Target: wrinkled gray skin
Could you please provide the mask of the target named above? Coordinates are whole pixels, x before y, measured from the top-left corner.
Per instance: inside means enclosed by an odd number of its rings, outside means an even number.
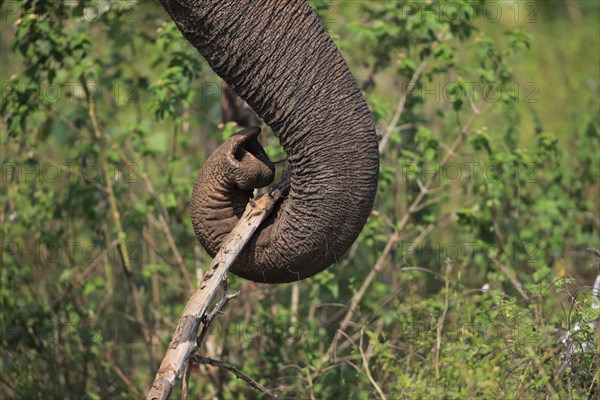
[[[231,1],[187,0],[160,0],[186,38],[197,48],[211,66],[259,115],[273,130],[287,153],[291,177],[289,194],[261,226],[231,270],[237,275],[252,281],[274,283],[295,281],[312,276],[336,262],[356,239],[370,213],[376,191],[379,166],[376,134],[367,105],[352,74],[310,6],[304,0],[237,0]],[[192,220],[195,232],[205,249],[214,257],[223,238],[235,226],[255,188],[267,185],[273,178],[273,166],[256,140],[258,128],[250,128],[233,137],[219,148],[206,162],[194,187],[191,203]]]

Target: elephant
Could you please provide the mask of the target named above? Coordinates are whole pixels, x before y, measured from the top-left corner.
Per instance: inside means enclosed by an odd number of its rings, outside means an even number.
[[[377,188],[379,161],[377,134],[368,107],[355,78],[316,14],[305,0],[160,0],[186,39],[197,49],[211,67],[259,116],[272,130],[287,154],[289,181],[288,191],[242,251],[230,271],[238,276],[260,283],[286,283],[308,278],[336,263],[357,238],[371,212]],[[222,241],[238,222],[255,188],[264,187],[273,181],[274,168],[257,139],[260,129],[252,126],[234,135],[217,149],[205,162],[194,185],[190,206],[192,223],[196,236],[209,254],[214,257]]]
[[[222,95],[221,106],[222,124],[229,122],[235,122],[241,127],[250,127],[258,125],[258,121],[253,110],[224,82],[221,82],[221,89]]]

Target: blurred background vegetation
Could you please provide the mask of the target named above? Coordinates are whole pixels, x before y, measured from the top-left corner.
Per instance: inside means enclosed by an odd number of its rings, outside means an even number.
[[[378,195],[372,215],[361,236],[339,264],[310,279],[289,285],[258,285],[231,276],[230,287],[241,292],[217,322],[201,353],[236,365],[281,398],[496,399],[595,399],[600,391],[599,362],[598,304],[591,291],[600,263],[599,157],[600,9],[598,1],[318,1],[311,1],[363,88],[381,136],[381,169]],[[0,396],[4,398],[140,398],[148,389],[184,305],[210,261],[195,240],[187,207],[193,182],[206,157],[237,128],[232,124],[220,125],[221,81],[182,37],[157,1],[2,1],[1,54],[2,222]],[[260,398],[247,384],[214,367],[195,366],[188,381],[191,398]],[[269,132],[261,137],[274,161],[286,158]]]

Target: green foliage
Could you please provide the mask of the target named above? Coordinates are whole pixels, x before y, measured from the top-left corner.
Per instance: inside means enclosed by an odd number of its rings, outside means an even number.
[[[181,107],[190,105],[193,101],[195,92],[191,87],[191,83],[200,76],[201,64],[197,56],[190,51],[190,47],[185,41],[181,40],[181,35],[173,22],[163,24],[157,29],[156,48],[155,58],[151,64],[156,65],[166,61],[166,67],[161,74],[157,82],[150,87],[153,92],[157,103],[155,112],[158,119],[175,118],[181,114]]]
[[[362,86],[378,129],[384,139],[377,199],[371,217],[355,244],[338,265],[295,285],[261,286],[232,277],[229,286],[242,291],[212,327],[203,354],[228,361],[284,398],[381,398],[380,392],[390,399],[539,398],[595,398],[598,394],[598,301],[589,290],[598,272],[599,215],[598,14],[591,1],[575,3],[582,13],[576,22],[577,8],[557,15],[542,2],[453,1],[311,1]],[[22,0],[3,7],[1,50],[2,227],[0,394],[1,398],[140,398],[148,388],[185,303],[195,284],[196,276],[210,261],[197,244],[188,216],[191,187],[202,163],[215,147],[238,129],[234,124],[219,125],[220,81],[180,34],[156,2],[57,2]],[[189,384],[191,394],[228,399],[260,397],[247,384],[213,368],[194,368]],[[260,136],[274,162],[286,157],[272,136]],[[493,5],[502,5],[502,17],[492,18]],[[340,326],[352,304],[349,323]]]

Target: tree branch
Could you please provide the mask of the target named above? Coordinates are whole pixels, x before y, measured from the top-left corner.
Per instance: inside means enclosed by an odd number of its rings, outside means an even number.
[[[195,355],[192,360],[201,364],[206,364],[219,367],[224,368],[232,372],[236,377],[245,381],[252,387],[262,393],[266,398],[274,400],[278,399],[278,397],[269,392],[265,387],[253,379],[249,376],[240,371],[237,367],[231,364],[218,360],[212,359],[208,357],[203,357],[199,355]]]
[[[407,98],[411,95],[418,80],[421,74],[425,68],[427,64],[427,59],[424,59],[415,71],[408,84],[405,93],[403,93],[396,108],[395,113],[385,132],[379,145],[379,152],[382,153],[386,146],[401,116],[405,106]]]
[[[256,200],[251,200],[240,220],[223,242],[219,251],[213,261],[200,286],[189,299],[183,312],[152,386],[147,396],[147,400],[163,400],[168,398],[176,382],[181,379],[187,360],[194,354],[198,347],[196,336],[201,322],[204,318],[208,308],[227,272],[239,254],[250,239],[260,224],[270,213],[277,202],[287,190],[289,180],[285,178],[280,184],[269,192]]]

